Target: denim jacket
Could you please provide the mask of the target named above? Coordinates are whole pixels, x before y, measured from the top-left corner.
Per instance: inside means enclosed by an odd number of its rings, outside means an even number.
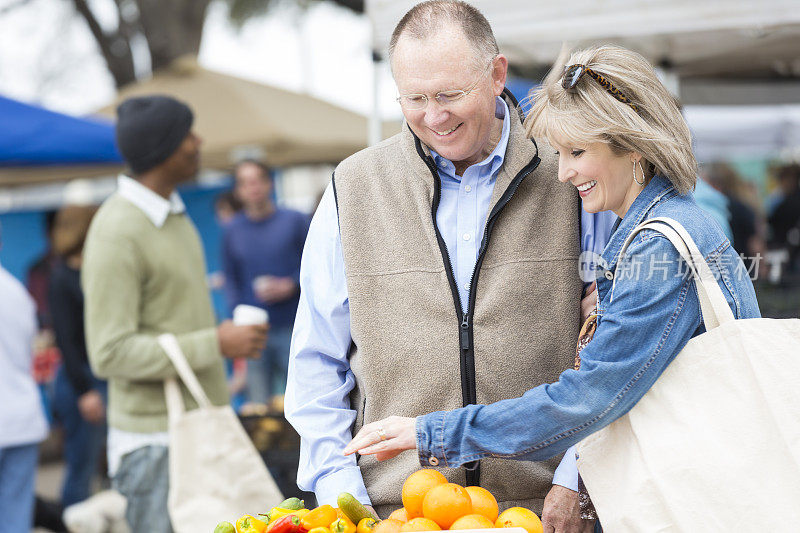
[[[581,370],[565,369],[557,382],[535,386],[520,397],[486,405],[472,405],[451,411],[440,411],[416,418],[417,452],[422,465],[457,466],[486,457],[494,457],[538,461],[558,454],[627,413],[650,388],[667,366],[691,338],[705,331],[696,289],[678,252],[664,236],[652,230],[644,230],[635,237],[619,266],[618,257],[623,243],[634,228],[644,220],[661,216],[670,217],[683,224],[696,242],[713,272],[736,318],[758,318],[760,313],[750,276],[718,224],[698,206],[691,195],[679,195],[667,179],[656,175],[639,194],[604,248],[597,275],[598,325],[593,340],[581,351]],[[617,277],[613,301],[610,295],[613,278]]]

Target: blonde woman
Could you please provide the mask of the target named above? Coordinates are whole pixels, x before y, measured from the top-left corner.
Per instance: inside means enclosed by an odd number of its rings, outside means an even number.
[[[578,51],[534,93],[534,105],[525,123],[530,135],[538,140],[540,150],[556,150],[559,158],[559,181],[578,190],[586,212],[613,211],[620,219],[603,253],[597,275],[597,327],[592,341],[582,349],[580,370],[566,369],[555,383],[539,385],[518,398],[487,405],[472,405],[451,411],[441,411],[414,418],[392,417],[365,425],[348,446],[345,453],[375,454],[378,460],[388,459],[407,449],[417,449],[421,465],[458,466],[490,456],[537,461],[554,456],[628,412],[647,391],[691,338],[705,331],[696,289],[674,246],[661,234],[648,230],[638,233],[627,250],[626,268],[618,268],[617,257],[622,244],[638,223],[653,217],[670,217],[685,225],[708,262],[736,318],[753,318],[761,316],[752,284],[744,265],[719,226],[695,203],[691,194],[696,180],[696,162],[691,150],[690,132],[676,104],[647,61],[638,54],[619,47],[607,46]],[[613,301],[609,297],[613,278],[617,277]]]

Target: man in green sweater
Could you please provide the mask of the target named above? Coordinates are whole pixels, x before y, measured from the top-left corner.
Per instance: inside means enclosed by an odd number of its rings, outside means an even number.
[[[175,334],[187,359],[212,402],[223,406],[229,401],[222,357],[256,357],[265,346],[267,326],[235,326],[228,320],[216,327],[205,277],[205,261],[197,230],[185,213],[185,207],[175,190],[177,185],[193,178],[198,171],[200,139],[191,131],[193,116],[187,105],[162,95],[127,99],[118,107],[117,144],[131,171],[131,177],[120,175],[117,192],[104,202],[93,221],[86,241],[82,280],[85,296],[85,315],[87,344],[91,366],[97,375],[109,380],[108,437],[109,472],[116,487],[128,500],[126,516],[133,532],[171,532],[167,506],[168,478],[168,442],[164,379],[176,376],[175,368],[156,340],[164,332]],[[197,406],[184,387],[184,401],[189,409]]]

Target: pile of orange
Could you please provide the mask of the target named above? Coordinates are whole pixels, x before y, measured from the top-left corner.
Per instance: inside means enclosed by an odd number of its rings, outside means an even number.
[[[489,491],[481,487],[465,487],[449,482],[438,470],[422,469],[411,474],[404,483],[402,489],[402,497],[403,507],[393,512],[388,519],[377,524],[372,533],[400,533],[426,531],[521,527],[528,533],[543,533],[542,523],[537,515],[530,510],[520,507],[513,507],[500,514],[497,500]]]

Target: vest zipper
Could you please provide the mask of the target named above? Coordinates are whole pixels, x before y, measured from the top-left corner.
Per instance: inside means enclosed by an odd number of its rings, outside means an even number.
[[[478,276],[496,219],[513,196],[523,179],[537,168],[541,160],[537,155],[515,176],[487,218],[479,253],[471,276],[466,313],[463,310],[449,252],[438,227],[436,217],[441,195],[441,181],[433,159],[424,153],[420,140],[414,135],[418,154],[426,164],[434,178],[434,193],[432,205],[432,217],[436,238],[445,264],[447,277],[449,282],[459,322],[460,368],[461,372],[462,402],[464,406],[477,403],[477,398],[473,338],[473,326],[471,320],[474,310]],[[480,482],[480,461],[474,461],[464,466],[466,467],[466,486],[478,486]]]

